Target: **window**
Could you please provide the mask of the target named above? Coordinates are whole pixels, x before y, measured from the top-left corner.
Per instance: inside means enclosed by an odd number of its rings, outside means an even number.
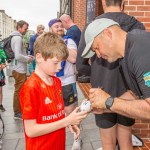
[[[95,12],[96,0],[87,0],[87,9],[86,13],[87,19],[87,23],[91,22],[95,17]]]

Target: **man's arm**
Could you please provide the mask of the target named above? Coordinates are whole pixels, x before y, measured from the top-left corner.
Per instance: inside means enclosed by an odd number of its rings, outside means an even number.
[[[68,55],[67,61],[68,61],[73,64],[76,63],[77,52],[77,48],[76,44],[72,39],[68,39],[67,46],[69,53],[69,57]]]
[[[142,120],[146,119],[150,120],[150,98],[144,99],[134,99],[138,97],[133,96],[128,93],[124,93],[120,98],[114,98],[114,100],[113,104],[110,109],[112,111],[120,114],[123,115],[127,116],[131,118],[144,119]],[[101,89],[94,89],[94,88],[90,90],[90,92],[89,97],[92,104],[93,109],[96,109],[98,113],[98,110],[103,110],[103,112],[109,112],[109,111],[106,107],[105,103],[108,97],[109,99],[110,95]]]
[[[115,98],[114,101],[113,106],[112,104],[111,110],[122,115],[123,115],[133,118],[139,119],[143,119],[143,120],[145,119],[150,120],[150,98],[143,100],[145,99],[139,100],[140,99],[136,100],[128,100],[119,98]]]
[[[14,51],[16,61],[17,60],[23,62],[28,62],[30,59],[31,58],[26,55],[23,55],[22,52],[22,38],[18,36],[16,36],[12,38],[12,48]]]

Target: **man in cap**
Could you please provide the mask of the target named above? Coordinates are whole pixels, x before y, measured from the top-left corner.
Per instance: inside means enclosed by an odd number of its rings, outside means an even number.
[[[131,118],[112,112],[110,113],[95,114],[95,120],[96,124],[99,128],[101,140],[102,149],[105,150],[111,150],[115,149],[116,145],[116,139],[118,142],[118,144],[121,150],[125,148],[129,150],[133,149],[131,136],[132,132],[132,125],[134,124],[135,120]],[[98,58],[95,54],[91,59],[91,73],[90,80],[92,88],[103,87],[107,93],[108,93],[112,96],[117,97],[121,96],[123,93],[127,91],[127,88],[125,82],[124,84],[124,79],[119,71],[121,69],[119,66],[119,62],[118,60],[112,63],[110,63],[106,60],[102,58]],[[106,18],[112,19],[117,22],[124,31],[128,32],[133,30],[134,29],[145,29],[143,24],[136,19],[135,17],[128,15],[122,11],[123,6],[125,1],[121,0],[101,0],[104,12],[104,13],[97,17],[95,19]],[[89,59],[84,58],[81,56],[84,49],[86,45],[85,44],[85,40],[84,35],[86,27],[83,31],[82,31],[80,43],[78,48],[77,59],[77,70],[79,70],[82,74],[85,69],[83,68],[87,68],[84,63]]]
[[[105,59],[110,63],[114,62],[119,59],[121,59],[121,66],[123,71],[123,75],[125,78],[128,85],[130,91],[126,92],[120,97],[113,97],[101,89],[96,88],[94,89],[90,89],[90,95],[89,93],[90,100],[92,104],[93,110],[96,113],[101,113],[109,110],[120,114],[134,118],[143,119],[150,119],[150,60],[150,54],[149,50],[150,44],[150,33],[140,30],[134,30],[128,33],[124,31],[120,28],[119,24],[111,19],[102,18],[94,21],[88,26],[85,32],[85,38],[86,46],[82,54],[83,58],[90,58],[96,53],[97,57]],[[130,98],[127,100],[126,95],[130,93],[133,95],[134,99]]]

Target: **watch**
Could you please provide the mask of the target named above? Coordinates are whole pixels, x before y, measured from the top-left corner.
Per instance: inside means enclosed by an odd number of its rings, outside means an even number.
[[[105,103],[106,108],[110,110],[110,109],[112,106],[114,101],[114,97],[111,97],[107,98],[107,99]]]

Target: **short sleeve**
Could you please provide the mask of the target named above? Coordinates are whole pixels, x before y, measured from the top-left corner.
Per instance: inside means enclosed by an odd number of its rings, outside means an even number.
[[[150,96],[150,54],[149,47],[144,45],[137,47],[135,52],[131,54],[130,59],[131,57],[129,65],[130,69],[131,70],[134,77],[135,77],[135,81],[136,81],[142,94],[144,98],[149,98]]]
[[[77,46],[75,42],[71,39],[68,39],[67,44],[67,46],[68,48],[77,50]]]
[[[39,97],[37,93],[39,93],[34,87],[26,86],[24,85],[22,89],[21,88],[20,96],[20,100],[22,112],[22,118],[25,119],[36,119],[37,115],[38,106],[37,103],[38,97]]]

